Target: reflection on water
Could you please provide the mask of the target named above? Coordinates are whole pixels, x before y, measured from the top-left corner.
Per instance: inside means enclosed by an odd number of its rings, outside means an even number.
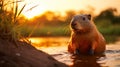
[[[69,40],[69,38],[67,37],[44,37],[42,38],[29,38],[29,39],[32,43],[32,45],[36,47],[36,48],[45,52],[53,56],[53,57],[59,61],[64,63],[70,66],[71,67],[120,67],[120,42],[116,42],[115,44],[107,45],[107,50],[105,51],[105,55],[89,56],[70,56],[72,55],[67,52],[67,47]]]
[[[34,45],[36,47],[44,47],[42,46],[46,47],[57,46],[66,46],[69,40],[69,37],[41,37],[43,38],[37,37],[33,37],[28,39],[30,42],[31,40],[32,45]]]
[[[93,56],[87,56],[83,55],[85,56],[82,55],[80,56],[76,56],[73,61],[73,65],[69,66],[72,67],[101,67],[101,63],[97,63],[98,59],[102,58],[100,57],[105,57],[105,55],[101,55]]]

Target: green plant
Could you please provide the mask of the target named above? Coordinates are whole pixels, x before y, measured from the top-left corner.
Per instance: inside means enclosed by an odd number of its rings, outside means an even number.
[[[21,37],[21,35],[19,31],[20,24],[19,23],[19,19],[18,19],[20,15],[24,8],[25,8],[26,4],[24,5],[23,6],[20,10],[19,12],[18,9],[18,3],[21,1],[17,1],[13,0],[14,1],[10,0],[0,0],[0,30],[1,34],[0,32],[0,38],[7,40],[12,41],[16,43],[16,41],[20,39]],[[8,7],[9,6],[11,7]]]

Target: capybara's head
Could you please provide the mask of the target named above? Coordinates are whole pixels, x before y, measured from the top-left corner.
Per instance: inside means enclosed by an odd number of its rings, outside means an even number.
[[[82,14],[78,15],[75,15],[72,19],[70,24],[72,31],[77,32],[81,32],[81,33],[90,31],[93,27],[93,22],[91,20],[91,15],[89,14]]]

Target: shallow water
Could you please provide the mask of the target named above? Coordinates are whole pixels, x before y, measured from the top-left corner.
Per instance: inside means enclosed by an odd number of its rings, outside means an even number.
[[[33,38],[29,38],[30,42],[31,40],[32,45],[36,47],[36,48],[45,52],[53,56],[55,59],[68,65],[71,67],[120,67],[120,41],[117,42],[113,44],[109,44],[109,45],[107,44],[106,50],[104,55],[88,56],[83,55],[79,56],[73,56],[67,52],[67,47],[69,40],[69,38],[67,37],[47,37],[39,38],[41,37],[36,38],[37,37]]]

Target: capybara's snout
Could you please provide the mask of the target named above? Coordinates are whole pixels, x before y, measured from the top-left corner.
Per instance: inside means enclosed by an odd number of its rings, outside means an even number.
[[[73,30],[74,30],[78,29],[75,27],[77,27],[77,23],[74,17],[71,21],[71,24],[70,25]]]
[[[71,28],[74,29],[76,29],[76,25],[78,25],[74,22],[71,23]]]
[[[73,27],[77,25],[75,22],[72,22],[71,25]]]

